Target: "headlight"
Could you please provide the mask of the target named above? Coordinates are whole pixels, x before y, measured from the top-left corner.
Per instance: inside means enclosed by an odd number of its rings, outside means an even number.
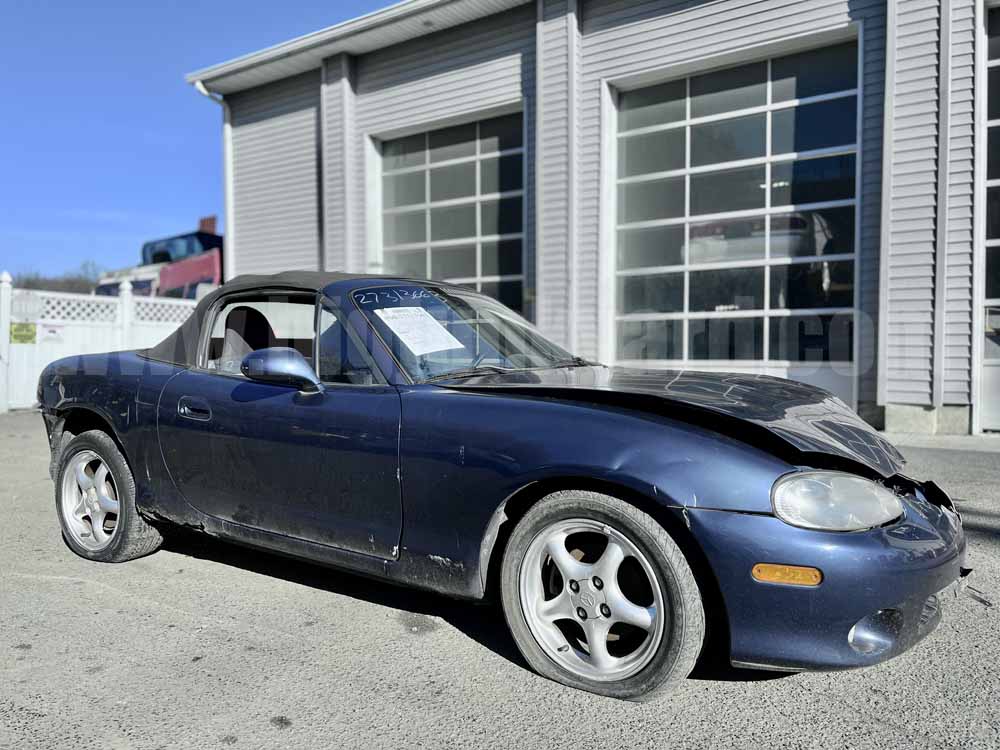
[[[786,523],[799,527],[832,531],[853,531],[876,527],[898,518],[903,512],[901,501],[893,491],[875,482],[850,474],[828,471],[810,471],[787,475],[776,482],[772,490],[772,501],[775,514]]]

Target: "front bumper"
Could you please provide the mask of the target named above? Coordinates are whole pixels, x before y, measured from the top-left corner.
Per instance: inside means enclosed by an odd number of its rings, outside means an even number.
[[[960,519],[946,495],[933,485],[915,486],[904,500],[903,518],[887,526],[862,532],[843,533],[821,532],[793,527],[772,516],[688,508],[691,531],[701,544],[716,575],[728,615],[732,661],[735,665],[796,671],[841,669],[873,665],[903,653],[932,631],[939,623],[946,592],[964,579],[965,538]],[[807,587],[757,582],[750,575],[753,565],[764,562],[816,567],[824,573],[820,586]]]

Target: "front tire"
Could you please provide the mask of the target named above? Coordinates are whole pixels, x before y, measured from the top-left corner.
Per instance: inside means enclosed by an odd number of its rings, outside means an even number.
[[[648,700],[674,687],[693,670],[705,637],[705,615],[698,585],[684,554],[663,527],[650,516],[618,498],[594,492],[570,490],[550,494],[532,507],[514,529],[504,554],[501,575],[502,600],[507,623],[524,658],[539,674],[564,684],[605,696],[633,700]]]
[[[150,554],[160,546],[162,539],[160,532],[139,515],[135,505],[135,485],[131,470],[114,441],[106,432],[93,430],[78,435],[67,443],[60,457],[56,481],[56,508],[64,540],[75,553],[87,559],[104,562],[123,562]]]

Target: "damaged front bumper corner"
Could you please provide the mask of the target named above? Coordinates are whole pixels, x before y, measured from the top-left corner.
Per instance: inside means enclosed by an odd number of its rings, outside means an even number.
[[[904,498],[904,515],[892,524],[862,532],[840,534],[796,528],[772,516],[689,509],[692,533],[701,544],[716,573],[728,615],[730,634],[730,660],[734,665],[792,671],[827,671],[874,665],[902,654],[932,632],[939,624],[946,601],[966,590],[970,571],[965,565],[966,541],[959,516],[947,495],[932,485],[923,486],[912,483]],[[815,568],[823,572],[822,584],[812,587],[756,582],[748,573],[761,560]]]

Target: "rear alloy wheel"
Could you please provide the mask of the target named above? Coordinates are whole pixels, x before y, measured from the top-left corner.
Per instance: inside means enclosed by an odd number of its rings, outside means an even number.
[[[62,482],[62,510],[64,525],[76,543],[90,551],[99,552],[111,544],[118,529],[118,519],[120,512],[119,494],[107,463],[93,450],[82,450],[71,457],[63,473]]]
[[[515,639],[527,661],[541,674],[571,686],[614,697],[646,700],[690,674],[704,640],[704,613],[698,586],[683,554],[666,531],[653,518],[617,498],[586,491],[564,491],[551,494],[529,510],[512,534],[503,561],[503,598],[505,613]]]
[[[93,430],[78,435],[68,442],[60,456],[56,484],[56,504],[63,537],[74,552],[88,559],[105,562],[122,562],[146,555],[156,550],[162,541],[161,533],[140,516],[135,506],[135,485],[131,470],[113,439],[105,432]]]

